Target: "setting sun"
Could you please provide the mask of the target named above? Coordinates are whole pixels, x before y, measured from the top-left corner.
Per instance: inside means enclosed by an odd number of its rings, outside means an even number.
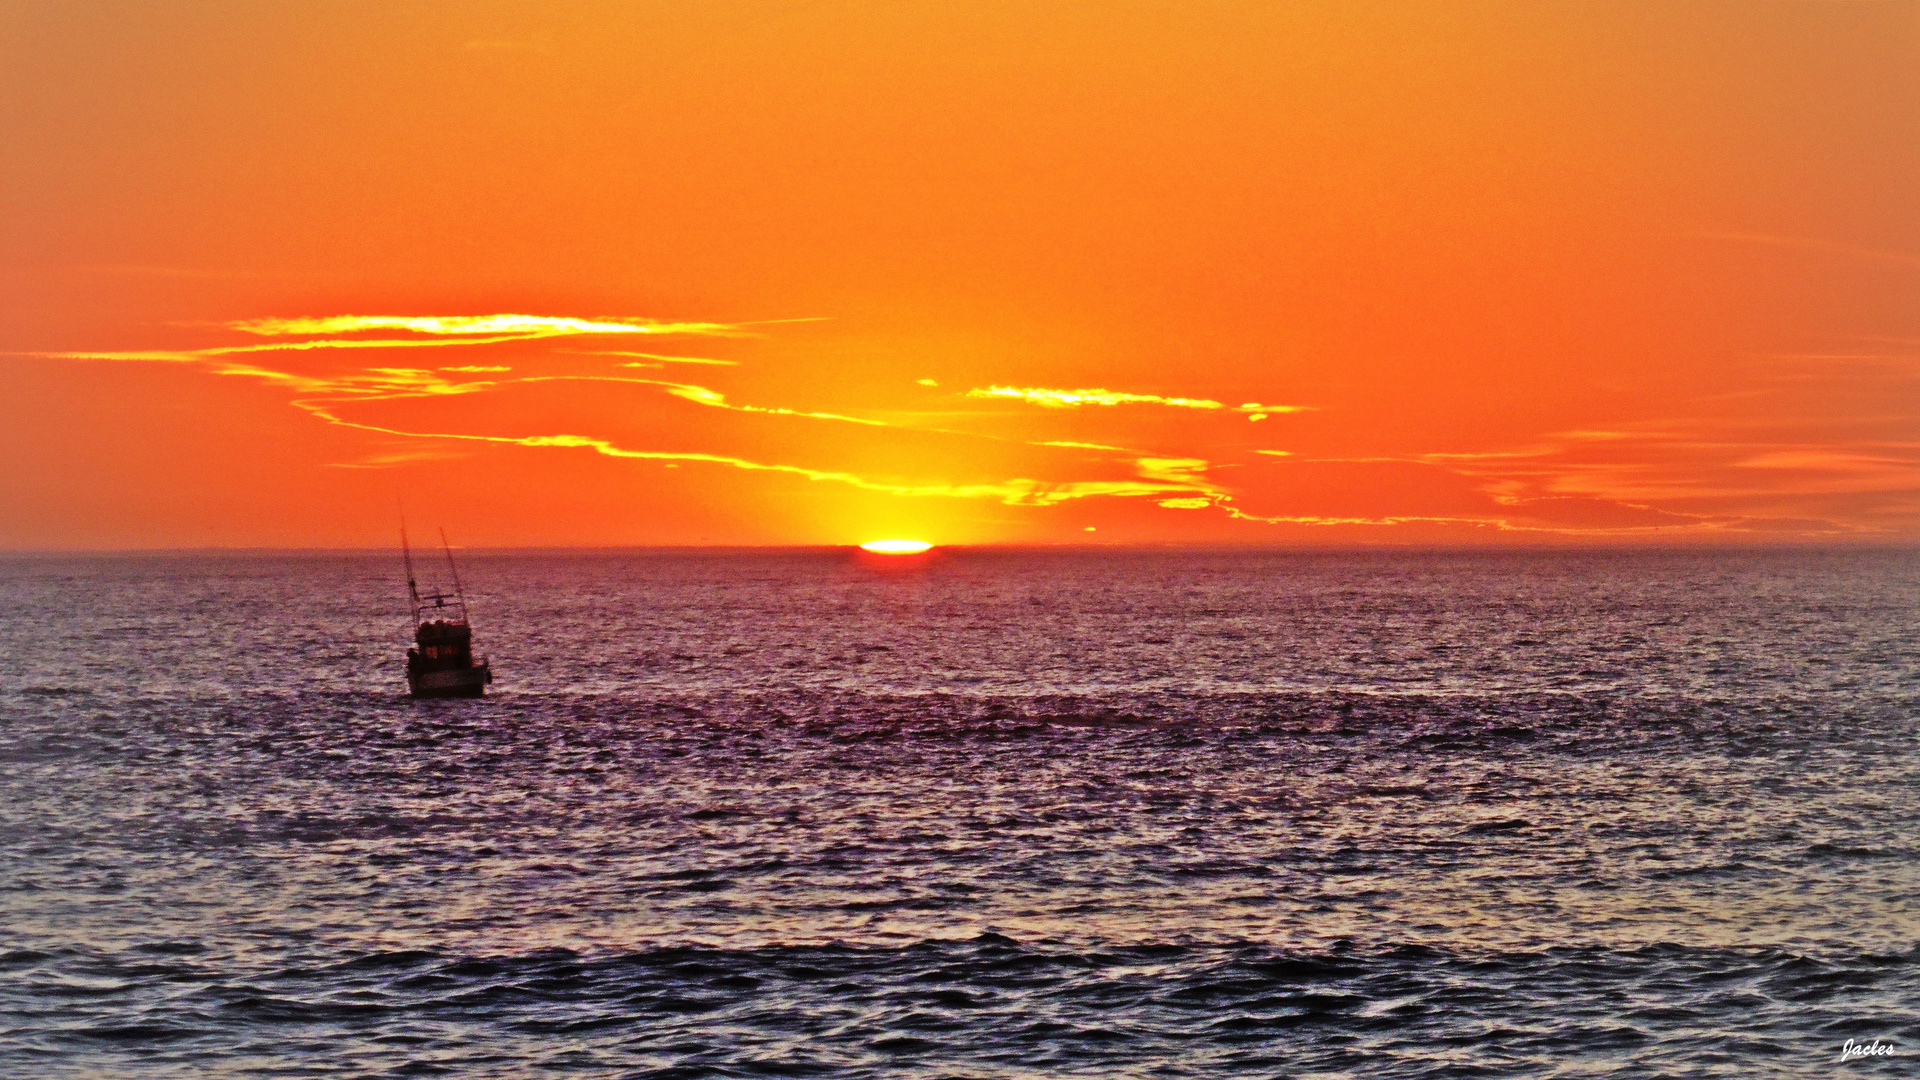
[[[933,546],[925,541],[905,539],[880,539],[867,542],[860,545],[862,549],[869,552],[885,554],[912,554],[925,552]]]

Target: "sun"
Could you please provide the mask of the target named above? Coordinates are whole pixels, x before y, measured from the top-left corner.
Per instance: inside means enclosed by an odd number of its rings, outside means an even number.
[[[912,554],[925,552],[933,546],[926,541],[907,539],[879,539],[860,544],[861,549],[870,552],[884,554]]]

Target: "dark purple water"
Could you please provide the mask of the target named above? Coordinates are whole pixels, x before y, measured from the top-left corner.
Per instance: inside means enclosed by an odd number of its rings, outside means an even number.
[[[472,554],[462,569],[498,680],[488,701],[411,703],[402,695],[406,616],[396,558],[343,555],[0,560],[0,1074],[15,1076],[523,1075],[980,1077],[1914,1075],[1920,1030],[1920,562],[1914,553],[1229,554],[960,552],[886,565],[837,552],[711,554]],[[1894,1055],[1840,1062],[1845,1040],[1892,1043]]]

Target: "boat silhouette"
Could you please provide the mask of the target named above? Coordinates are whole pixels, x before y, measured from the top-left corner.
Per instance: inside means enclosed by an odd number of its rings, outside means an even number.
[[[469,611],[444,529],[440,530],[454,591],[422,594],[417,584],[404,522],[402,540],[414,633],[415,647],[407,650],[406,673],[410,696],[417,698],[481,698],[493,678],[488,661],[484,658],[474,661]]]

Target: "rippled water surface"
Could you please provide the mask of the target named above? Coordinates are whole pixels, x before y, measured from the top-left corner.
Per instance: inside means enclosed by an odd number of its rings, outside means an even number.
[[[889,561],[837,552],[470,554],[462,567],[498,681],[487,701],[410,703],[403,695],[406,616],[396,558],[359,555],[22,558],[0,561],[0,1075],[151,1075],[1100,1076],[1914,1075],[1920,1042],[1920,557],[1911,552],[1414,554],[956,553]],[[1840,1062],[1848,1038],[1893,1044],[1894,1055]]]

